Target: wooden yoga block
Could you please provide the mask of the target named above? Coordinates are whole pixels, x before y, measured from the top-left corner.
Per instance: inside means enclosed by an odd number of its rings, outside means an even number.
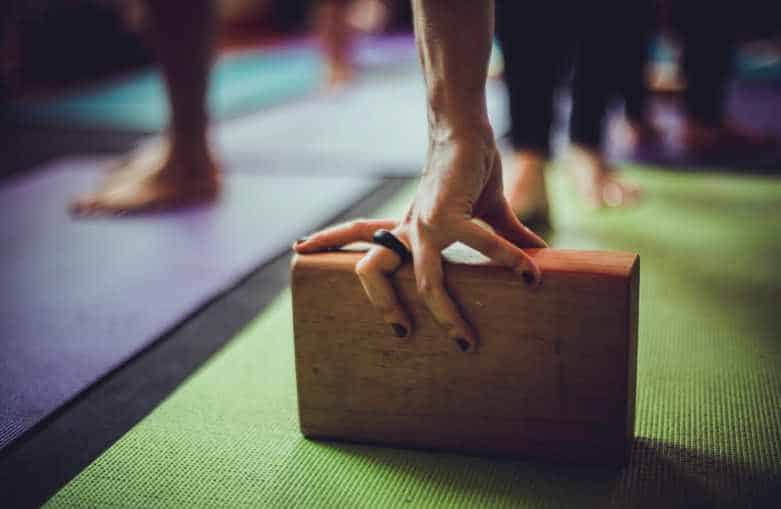
[[[353,269],[362,253],[344,251],[295,256],[292,265],[292,282],[298,400],[301,431],[306,437],[518,457],[587,464],[625,465],[634,433],[639,269],[639,256],[629,253],[543,249],[528,251],[543,271],[543,285],[532,290],[506,268],[457,254],[446,257],[445,270],[448,289],[480,336],[476,353],[464,353],[443,333],[416,293],[414,276],[410,266],[403,266],[394,276],[394,284],[415,325],[413,334],[399,340],[370,304]]]

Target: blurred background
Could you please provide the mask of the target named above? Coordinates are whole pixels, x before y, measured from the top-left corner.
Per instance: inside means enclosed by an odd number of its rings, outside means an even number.
[[[644,36],[642,79],[650,104],[642,121],[656,128],[654,143],[636,144],[649,130],[620,127],[620,105],[610,109],[613,142],[605,148],[610,155],[662,163],[681,162],[771,171],[778,166],[779,155],[772,142],[780,135],[778,89],[781,76],[779,28],[772,1],[756,0],[743,4],[725,2],[709,5],[693,0],[644,0],[631,9],[635,15],[618,12],[591,23],[615,40],[624,37],[630,29]],[[159,132],[167,123],[167,105],[155,64],[154,46],[149,35],[149,16],[144,1],[79,0],[60,2],[10,0],[3,5],[0,45],[0,102],[3,130],[4,173],[15,171],[65,151],[114,152],[132,148],[140,134]],[[226,0],[216,2],[219,33],[210,91],[210,104],[213,121],[244,115],[313,92],[327,77],[320,64],[328,55],[290,51],[324,44],[316,1]],[[350,31],[349,54],[359,68],[375,66],[374,74],[388,71],[387,66],[410,56],[411,9],[406,1],[369,0],[354,3],[344,11],[342,29]],[[724,115],[742,138],[729,138],[725,152],[722,137],[704,141],[689,153],[682,149],[680,128],[687,117],[687,88],[696,96],[723,88]],[[533,33],[542,46],[533,50],[554,62],[558,57],[543,49],[567,31],[581,32],[566,19],[578,16],[575,10],[557,20],[547,13],[527,12],[498,3],[510,25],[539,24],[542,30]],[[564,142],[570,107],[571,66],[577,57],[569,54],[555,86],[566,91],[556,96],[553,138],[556,148]],[[498,136],[509,136],[511,117],[503,87],[494,87],[494,116]],[[605,59],[612,59],[611,80],[622,80],[621,74],[637,74],[638,56],[631,62],[608,47],[603,49]],[[491,64],[491,77],[505,78],[501,46],[497,41]],[[534,58],[521,51],[514,66],[534,76]],[[43,144],[37,138],[62,127],[68,128]],[[395,49],[383,47],[382,40],[396,39]],[[621,93],[613,93],[611,104],[621,102]],[[691,84],[691,73],[702,78]],[[533,46],[517,37],[518,45]],[[699,104],[699,110],[715,107]]]
[[[371,448],[319,446],[302,440],[297,428],[288,275],[291,243],[325,225],[359,217],[400,217],[412,198],[427,149],[425,93],[412,32],[410,2],[391,0],[231,0],[152,3],[139,0],[2,0],[0,12],[0,499],[25,508],[52,499],[66,506],[201,506],[205,495],[219,504],[276,507],[302,493],[315,498],[329,492],[331,507],[358,507],[366,500],[471,506],[503,505],[658,507],[773,507],[781,495],[781,314],[781,142],[781,22],[777,1],[631,0],[525,2],[497,0],[497,27],[486,90],[488,111],[503,157],[506,194],[519,218],[539,231],[556,248],[632,251],[642,257],[636,440],[629,467],[619,475],[525,463]],[[78,197],[91,193],[111,209],[115,184],[130,174],[129,190],[169,162],[173,151],[183,160],[221,170],[219,199],[149,214],[87,217],[72,214]],[[199,29],[196,5],[213,7],[207,24],[216,26],[204,98],[189,63],[205,52],[197,37],[178,40]],[[192,153],[170,148],[177,133],[195,140]],[[155,26],[151,6],[167,6],[167,22]],[[206,361],[230,341],[217,363]],[[179,123],[171,121],[172,102],[177,104]]]

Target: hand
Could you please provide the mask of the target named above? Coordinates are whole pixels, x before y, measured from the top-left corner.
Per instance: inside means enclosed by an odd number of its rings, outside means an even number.
[[[297,253],[311,253],[345,245],[357,241],[371,242],[374,232],[381,228],[389,230],[412,251],[418,291],[435,319],[463,351],[473,351],[477,344],[477,334],[462,316],[457,305],[446,291],[441,254],[442,250],[456,241],[460,241],[510,269],[534,288],[542,282],[539,267],[521,248],[526,247],[548,247],[543,239],[521,224],[512,211],[502,192],[501,159],[491,135],[438,141],[432,138],[427,164],[412,203],[402,221],[382,220],[370,221],[360,220],[326,229],[296,244],[294,248]],[[383,246],[373,246],[356,266],[356,272],[371,302],[398,336],[407,336],[412,330],[411,321],[399,302],[389,278],[401,263],[400,256]],[[472,219],[479,219],[491,226],[493,233]]]

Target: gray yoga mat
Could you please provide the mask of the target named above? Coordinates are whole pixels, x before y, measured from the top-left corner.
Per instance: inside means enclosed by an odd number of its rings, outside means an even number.
[[[417,176],[424,164],[427,146],[425,91],[418,63],[412,63],[367,75],[340,93],[313,97],[214,126],[212,139],[225,160],[240,162],[252,171],[268,174],[289,174],[291,168],[312,175],[359,175]],[[717,150],[710,154],[692,154],[677,142],[684,116],[681,107],[653,97],[649,114],[662,129],[663,140],[628,149],[617,135],[619,129],[607,129],[605,151],[618,164],[629,161],[690,168],[777,169],[781,160],[781,146],[761,150]],[[780,92],[771,86],[737,85],[731,86],[728,106],[730,117],[740,125],[773,134],[781,140]],[[503,148],[509,148],[505,135],[509,129],[508,100],[504,84],[497,80],[489,80],[487,86],[488,111],[495,134],[501,139]],[[552,152],[559,155],[567,146],[571,103],[567,89],[561,89],[554,102],[555,119],[551,134]],[[607,114],[616,128],[623,114],[621,104],[616,104]]]
[[[419,173],[424,163],[428,143],[424,86],[418,63],[414,63],[366,76],[343,91],[314,97],[213,126],[213,140],[224,160],[239,162],[250,171],[269,174],[288,174],[292,171],[303,171],[309,175],[355,175],[356,169],[362,175],[413,176]],[[489,112],[495,131],[501,134],[507,127],[506,96],[501,82],[491,81],[488,85]]]
[[[320,226],[375,188],[380,182],[374,179],[259,176],[235,168],[225,177],[226,189],[219,203],[211,207],[198,207],[165,214],[115,218],[73,219],[67,212],[67,204],[74,195],[94,187],[101,176],[103,162],[90,159],[74,159],[54,163],[27,176],[6,182],[0,189],[0,295],[2,303],[0,321],[0,450],[96,381],[146,347],[215,296],[228,289],[254,269],[289,248],[294,240]]]

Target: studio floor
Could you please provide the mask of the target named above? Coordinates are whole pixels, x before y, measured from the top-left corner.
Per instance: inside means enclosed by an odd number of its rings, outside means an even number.
[[[414,193],[416,146],[369,148],[365,131],[354,148],[329,141],[334,133],[312,134],[322,140],[296,152],[285,123],[268,124],[257,144],[267,149],[254,160],[247,140],[247,119],[237,118],[220,125],[214,137],[226,153],[229,178],[242,182],[238,189],[272,189],[272,182],[293,194],[301,185],[278,180],[293,159],[297,179],[334,179],[342,191],[353,189],[340,205],[321,203],[310,217],[280,216],[295,225],[280,233],[253,222],[241,223],[235,218],[254,210],[242,192],[228,194],[218,209],[161,219],[120,220],[118,224],[72,225],[64,205],[42,214],[40,221],[57,218],[60,229],[95,241],[94,235],[121,235],[130,245],[180,250],[182,245],[150,244],[149,228],[157,239],[182,229],[254,255],[234,262],[237,268],[179,308],[172,307],[154,331],[139,330],[147,339],[116,353],[108,335],[103,347],[112,358],[88,380],[80,380],[35,419],[18,421],[28,427],[0,450],[0,498],[13,507],[268,507],[775,507],[781,498],[781,298],[781,181],[773,171],[715,167],[663,166],[622,163],[621,168],[645,190],[642,202],[625,210],[591,212],[580,205],[563,170],[556,162],[548,168],[554,227],[548,238],[554,248],[637,251],[641,258],[636,436],[628,466],[619,470],[305,440],[298,430],[290,294],[288,283],[289,241],[325,224],[360,217],[399,217]],[[100,136],[54,127],[24,127],[44,145],[58,146],[28,160],[18,147],[12,156],[18,167],[1,181],[5,197],[36,196],[53,177],[86,186],[95,171],[95,154],[119,155],[138,141],[149,141],[142,134],[101,132]],[[364,87],[340,98],[346,117],[367,105],[386,78],[369,74]],[[310,95],[271,109],[265,119],[326,108]],[[419,84],[398,61],[387,72],[401,92]],[[90,316],[109,313],[86,301],[81,338],[104,318]],[[62,263],[30,279],[58,282],[55,270],[75,270],[76,264]],[[88,157],[78,170],[62,173],[63,156]],[[201,225],[238,224],[226,240]],[[264,252],[251,240],[265,234],[281,242]],[[144,265],[110,266],[136,281]],[[49,200],[68,200],[68,184],[56,184]],[[80,338],[51,335],[46,341],[65,340],[78,347]],[[3,238],[23,242],[9,226]],[[182,268],[197,273],[209,264]],[[143,286],[132,298],[144,302]],[[311,188],[300,204],[318,194]],[[220,250],[202,256],[220,259]],[[45,227],[38,241],[49,239]],[[296,157],[287,159],[287,145]]]

